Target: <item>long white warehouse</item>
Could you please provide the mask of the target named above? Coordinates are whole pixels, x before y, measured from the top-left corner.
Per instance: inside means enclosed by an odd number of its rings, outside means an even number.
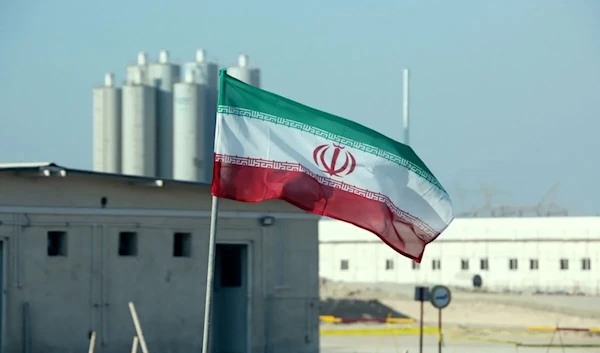
[[[600,267],[600,217],[548,217],[544,218],[486,218],[456,219],[442,235],[427,247],[421,264],[417,264],[393,251],[374,235],[348,224],[328,219],[319,222],[320,262],[320,276],[328,279],[351,282],[390,282],[412,284],[442,284],[461,287],[473,287],[475,277],[479,276],[483,288],[494,290],[554,292],[561,291],[573,293],[600,294],[600,278],[597,274]]]

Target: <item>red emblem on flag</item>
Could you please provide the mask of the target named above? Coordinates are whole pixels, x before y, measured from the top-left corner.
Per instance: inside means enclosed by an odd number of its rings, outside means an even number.
[[[344,151],[344,147],[333,143],[333,152],[327,153],[332,146],[327,144],[323,144],[315,148],[313,155],[313,159],[316,165],[321,168],[321,170],[331,176],[342,177],[350,174],[355,170],[356,164],[355,157],[348,151]]]

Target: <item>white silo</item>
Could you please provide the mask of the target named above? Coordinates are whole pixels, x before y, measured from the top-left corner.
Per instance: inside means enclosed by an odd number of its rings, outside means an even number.
[[[199,122],[197,126],[198,130],[196,134],[200,140],[198,149],[203,152],[193,158],[203,162],[201,167],[202,171],[198,170],[199,182],[210,182],[212,179],[212,162],[214,150],[214,140],[218,95],[219,68],[216,63],[208,61],[206,53],[203,49],[198,49],[196,53],[196,61],[185,63],[183,67],[184,77],[189,85],[191,79],[196,85],[201,85],[204,92],[203,105],[199,105],[197,109],[204,109],[201,113],[203,117],[203,121]],[[175,138],[175,143],[178,144],[178,134],[176,131]],[[178,175],[184,175],[182,170]]]
[[[184,76],[184,82],[174,84],[174,138],[173,175],[174,179],[197,182],[210,183],[214,148],[208,145],[206,139],[207,125],[209,121],[206,115],[206,102],[207,96],[204,85],[200,85],[194,82],[194,74],[193,70],[186,70]]]
[[[122,87],[122,124],[121,171],[123,174],[143,176],[156,176],[156,90],[152,87],[142,84],[143,78],[141,72],[133,72],[129,81]]]
[[[183,76],[192,75],[193,79],[195,83],[216,89],[218,89],[219,76],[219,69],[217,64],[207,61],[206,56],[206,51],[202,49],[198,49],[196,53],[196,61],[183,64]]]
[[[147,54],[144,52],[139,52],[137,58],[137,64],[133,65],[129,65],[126,70],[126,82],[133,82],[139,80],[144,84],[149,84],[148,77],[148,65]]]
[[[159,54],[159,61],[148,64],[148,80],[149,84],[157,89],[157,93],[156,108],[157,112],[156,119],[156,125],[157,149],[156,154],[157,162],[157,177],[169,179],[173,177],[173,87],[180,79],[180,66],[169,62],[169,52],[163,49]]]
[[[113,173],[121,173],[121,89],[114,86],[114,76],[111,72],[105,75],[105,81],[104,86],[97,87],[93,89],[93,170],[100,172]]]
[[[227,74],[244,82],[251,85],[256,87],[260,87],[260,70],[256,68],[249,68],[249,60],[248,56],[244,54],[240,54],[238,58],[238,67],[233,67],[227,68]]]
[[[183,69],[184,77],[191,76],[194,83],[204,86],[204,90],[206,94],[205,100],[206,112],[206,116],[214,121],[216,120],[216,116],[218,96],[219,74],[219,68],[217,64],[206,60],[206,52],[202,49],[198,49],[196,53],[196,60],[193,62],[184,63]],[[214,136],[214,123],[213,125],[213,134]]]

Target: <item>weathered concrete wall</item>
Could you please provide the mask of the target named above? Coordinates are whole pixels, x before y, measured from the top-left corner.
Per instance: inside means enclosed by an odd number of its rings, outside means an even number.
[[[272,330],[268,333],[267,352],[319,352],[318,320],[319,310],[318,250],[318,242],[311,241],[312,235],[317,233],[318,224],[311,221],[289,221],[278,223],[273,227],[265,228],[266,237],[271,240],[266,242],[271,248],[270,252],[273,259],[270,264],[272,268],[266,282],[267,287],[265,291],[267,300],[266,312],[267,327]],[[286,237],[285,234],[295,234]]]
[[[158,188],[127,184],[118,179],[78,176],[62,178],[33,178],[0,174],[0,236],[4,249],[4,302],[3,352],[23,352],[23,303],[29,303],[31,315],[31,352],[80,352],[87,349],[89,331],[98,331],[97,352],[128,351],[135,332],[127,305],[132,300],[136,305],[148,344],[153,352],[184,352],[201,351],[209,218],[203,217],[76,215],[8,212],[9,208],[18,206],[87,208],[100,210],[100,199],[105,196],[109,209],[145,209],[194,211],[210,209],[210,194],[207,187],[180,185]],[[303,215],[297,210],[282,202],[246,204],[222,200],[221,211],[266,212],[279,212],[273,227],[261,227],[257,218],[224,218],[219,220],[218,241],[246,241],[250,243],[252,256],[251,335],[252,352],[318,352],[318,228],[316,220],[285,215]],[[67,231],[67,256],[47,257],[47,231]],[[192,233],[192,257],[172,257],[172,235],[176,231]],[[129,257],[118,256],[118,234],[123,231],[132,231],[138,234],[138,255]]]

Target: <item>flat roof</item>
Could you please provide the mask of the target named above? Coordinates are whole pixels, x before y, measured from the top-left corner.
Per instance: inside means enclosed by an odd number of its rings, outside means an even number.
[[[170,179],[164,179],[156,177],[129,175],[113,173],[100,172],[88,170],[70,168],[58,165],[52,162],[19,162],[17,163],[0,163],[0,173],[35,173],[41,176],[48,176],[67,177],[70,175],[89,176],[107,179],[112,179],[127,182],[143,182],[155,184],[157,186],[172,186],[185,185],[203,187],[207,187],[211,184],[190,181]]]

